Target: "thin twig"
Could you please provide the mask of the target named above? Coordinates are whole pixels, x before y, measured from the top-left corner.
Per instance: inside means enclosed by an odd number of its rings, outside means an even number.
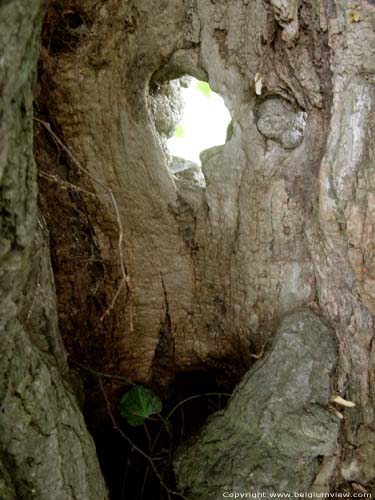
[[[144,421],[143,426],[148,440],[149,450],[149,455],[152,460],[152,451],[151,446],[152,448],[151,438],[146,424]]]
[[[50,174],[43,171],[39,170],[38,175],[52,182],[58,183],[61,188],[76,190],[75,191],[84,193],[92,196],[97,197],[97,194],[82,188],[74,184],[64,180],[59,177],[60,176]]]
[[[256,359],[260,359],[262,358],[264,354],[264,350],[266,345],[268,341],[266,340],[262,346],[261,351],[257,354],[255,354],[251,353],[250,356]]]
[[[112,423],[113,429],[117,431],[122,437],[124,439],[129,443],[131,447],[144,457],[149,463],[153,470],[161,485],[165,490],[167,494],[169,500],[171,499],[171,495],[176,495],[184,499],[184,500],[188,500],[183,494],[172,490],[167,486],[157,470],[155,465],[151,457],[140,448],[126,435],[118,425],[116,421],[112,412],[109,400],[103,384],[102,378],[98,376],[100,386],[106,405],[109,417]]]
[[[118,252],[122,276],[122,280],[118,288],[110,305],[101,317],[101,322],[110,314],[119,295],[125,283],[128,293],[130,324],[130,331],[134,331],[131,299],[132,287],[125,263],[123,253],[123,228],[119,208],[114,195],[111,189],[107,187],[104,183],[94,176],[85,168],[81,164],[74,154],[71,151],[56,134],[52,129],[50,123],[47,122],[34,116],[34,120],[44,126],[56,143],[58,145],[62,148],[78,169],[83,173],[93,182],[106,192],[114,209],[118,231]]]
[[[130,382],[127,378],[119,375],[114,375],[105,373],[98,371],[97,371],[78,362],[71,359],[69,359],[69,363],[74,365],[81,369],[98,377],[106,378],[123,382],[127,385],[132,387],[135,383]]]
[[[124,280],[122,279],[120,284],[117,288],[116,292],[114,295],[110,304],[102,315],[100,319],[100,321],[102,321],[111,313],[124,285]],[[134,329],[132,319],[131,306],[131,302],[129,302],[129,308],[130,312],[129,317],[130,315],[130,330],[134,332]],[[128,290],[130,290],[129,286],[127,285]]]

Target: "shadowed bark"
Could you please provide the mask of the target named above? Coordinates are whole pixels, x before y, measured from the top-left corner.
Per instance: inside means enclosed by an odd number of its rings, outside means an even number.
[[[37,498],[46,500],[89,499],[107,499],[106,489],[97,461],[94,444],[87,430],[75,396],[70,385],[66,355],[58,329],[55,288],[50,262],[48,235],[43,218],[36,213],[36,167],[33,156],[33,125],[32,88],[35,84],[35,72],[38,53],[37,43],[44,11],[44,2],[17,1],[0,3],[0,52],[1,56],[0,79],[1,96],[0,175],[0,223],[1,227],[0,246],[0,329],[1,333],[0,382],[0,497],[4,500]]]

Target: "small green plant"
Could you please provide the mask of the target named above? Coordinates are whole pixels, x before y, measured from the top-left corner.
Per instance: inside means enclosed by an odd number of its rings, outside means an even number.
[[[169,499],[171,499],[171,495],[178,496],[187,500],[184,495],[169,488],[164,478],[164,474],[166,470],[171,470],[171,459],[175,444],[173,440],[172,417],[175,412],[182,407],[188,402],[197,398],[208,397],[213,396],[221,398],[222,396],[229,397],[231,394],[219,392],[210,392],[199,394],[195,394],[180,401],[170,410],[166,417],[161,416],[162,408],[162,402],[156,393],[152,390],[139,385],[134,386],[123,395],[120,401],[120,413],[126,420],[128,424],[135,427],[143,425],[148,441],[148,452],[139,446],[126,435],[116,423],[112,414],[110,414],[115,427],[124,439],[146,459],[147,463],[144,473],[141,489],[140,498],[144,498],[145,490],[149,475],[150,470],[153,470],[161,485],[165,490]],[[157,417],[151,419],[161,424],[155,436],[149,433],[145,420],[156,413]],[[169,439],[169,446],[160,448],[159,439],[165,430]],[[106,399],[108,408],[110,409],[108,399]],[[159,470],[164,468],[164,472],[159,472]],[[160,449],[155,456],[155,454],[159,447]],[[154,464],[157,459],[158,465]]]
[[[179,124],[175,126],[174,135],[177,138],[183,138],[184,136],[184,129],[181,124]]]
[[[138,385],[133,387],[124,394],[120,402],[120,413],[125,418],[129,425],[134,426],[138,426],[143,425],[145,420],[154,414],[159,414],[162,410],[162,402],[156,393],[150,389]]]
[[[202,81],[198,81],[197,84],[197,88],[202,94],[208,98],[211,98],[211,95],[212,91],[209,84],[206,82]]]

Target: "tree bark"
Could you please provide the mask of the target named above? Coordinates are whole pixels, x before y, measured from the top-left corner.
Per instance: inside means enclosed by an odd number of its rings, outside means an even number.
[[[242,1],[170,0],[105,1],[84,0],[80,2],[52,0],[44,23],[38,117],[51,125],[55,137],[41,124],[37,128],[36,152],[41,176],[41,207],[50,227],[62,332],[71,357],[97,369],[120,373],[134,381],[168,387],[177,372],[225,368],[226,376],[237,381],[274,334],[282,317],[301,307],[312,310],[335,330],[339,348],[333,390],[357,405],[346,411],[328,482],[332,488],[347,481],[370,485],[375,478],[373,366],[374,265],[373,258],[374,68],[375,64],[374,41],[375,7],[373,1],[329,0]],[[233,135],[223,148],[207,154],[203,167],[205,189],[170,174],[157,120],[160,93],[166,81],[184,73],[206,79],[224,98],[233,118]]]
[[[0,84],[1,92],[0,179],[0,223],[1,227],[0,246],[0,347],[0,498],[4,500],[37,498],[42,500],[107,499],[106,489],[99,467],[93,442],[87,430],[75,396],[70,384],[66,355],[58,328],[55,290],[50,261],[48,234],[42,217],[36,212],[36,167],[33,155],[33,104],[32,89],[35,84],[38,43],[45,6],[43,1],[16,0],[0,3]]]

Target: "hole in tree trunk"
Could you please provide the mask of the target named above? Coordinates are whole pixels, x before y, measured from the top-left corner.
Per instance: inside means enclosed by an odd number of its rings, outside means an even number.
[[[200,153],[204,150],[226,143],[227,131],[231,117],[222,97],[218,94],[212,91],[207,82],[197,80],[196,78],[190,77],[187,84],[181,88],[181,92],[183,103],[183,116],[179,123],[175,126],[172,137],[169,138],[167,142],[169,151],[172,156],[176,156],[200,164]]]

